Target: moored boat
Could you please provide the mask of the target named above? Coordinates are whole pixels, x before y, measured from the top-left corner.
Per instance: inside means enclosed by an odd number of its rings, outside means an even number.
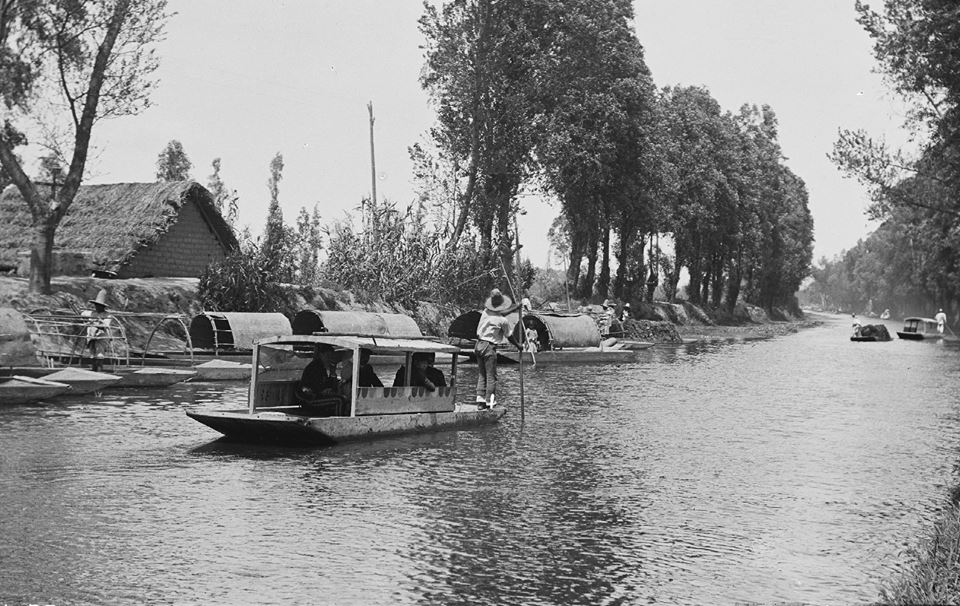
[[[80,395],[98,392],[120,381],[121,377],[117,375],[76,368],[65,368],[43,376],[45,380],[64,383],[71,386],[70,395]]]
[[[244,363],[227,360],[215,359],[193,366],[197,373],[196,379],[202,381],[230,381],[249,380],[252,367],[250,363]]]
[[[308,335],[278,336],[259,340],[254,346],[251,366],[258,371],[251,374],[245,409],[228,411],[188,410],[187,415],[224,435],[227,439],[248,442],[270,442],[288,445],[329,445],[347,441],[373,439],[388,436],[468,428],[495,423],[506,413],[502,406],[483,409],[474,404],[457,404],[456,396],[457,347],[427,340],[373,336],[316,334]],[[360,349],[366,349],[375,355],[403,356],[407,370],[412,368],[413,354],[450,354],[451,365],[448,386],[429,391],[423,387],[360,387]],[[351,382],[345,386],[342,396],[331,396],[319,401],[306,402],[297,395],[302,371],[311,360],[313,349],[319,345],[331,346],[340,355],[350,352],[352,359]]]
[[[36,378],[19,375],[0,377],[0,405],[12,405],[25,404],[50,399],[70,391],[70,385],[41,378]]]
[[[597,323],[590,315],[581,313],[566,313],[540,310],[524,311],[522,324],[517,310],[505,315],[511,326],[514,338],[520,341],[522,331],[531,336],[528,341],[534,351],[523,351],[523,362],[550,363],[618,363],[634,361],[641,346],[633,347],[621,345],[617,339],[603,340]],[[458,339],[468,353],[472,349],[481,315],[479,311],[470,311],[456,318],[448,328],[448,336]],[[498,350],[498,362],[515,363],[520,361],[520,353],[508,347]]]
[[[159,367],[128,367],[110,369],[110,372],[119,376],[120,380],[111,386],[115,388],[127,388],[136,387],[140,388],[165,387],[189,380],[197,375],[197,371],[192,369]]]
[[[861,327],[857,334],[850,337],[850,341],[861,342],[878,342],[891,341],[892,339],[885,325],[880,324],[874,325],[865,325]]]

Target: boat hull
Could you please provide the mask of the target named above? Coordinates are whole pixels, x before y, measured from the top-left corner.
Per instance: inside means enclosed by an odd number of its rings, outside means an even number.
[[[13,376],[0,383],[0,405],[20,405],[50,399],[68,392],[71,388],[67,384],[21,376]]]
[[[940,335],[927,335],[923,333],[911,332],[907,332],[897,331],[897,334],[900,339],[911,340],[916,340],[935,339],[940,338]]]
[[[245,412],[209,412],[187,411],[187,415],[224,435],[228,439],[234,441],[281,444],[288,445],[312,445],[323,446],[347,442],[410,434],[466,429],[496,423],[507,411],[502,407],[477,411],[473,406],[450,412],[420,413],[396,415],[371,415],[352,417],[309,417],[271,411],[252,414]]]
[[[82,369],[69,368],[53,372],[45,376],[45,379],[70,385],[70,395],[82,395],[99,392],[122,380],[119,376],[110,374],[96,372]]]
[[[523,360],[525,364],[560,363],[615,363],[630,362],[637,359],[636,350],[629,349],[585,350],[563,349],[565,350],[555,350],[541,351],[534,354],[527,351],[523,352]],[[520,352],[515,351],[498,351],[498,361],[509,363],[520,363]]]
[[[188,380],[196,376],[197,372],[192,370],[158,367],[154,368],[148,367],[138,368],[111,369],[110,373],[120,376],[120,380],[112,384],[112,388],[122,388],[165,387]]]
[[[196,379],[200,381],[249,381],[252,367],[251,363],[243,363],[228,361],[215,360],[194,366],[197,373]]]

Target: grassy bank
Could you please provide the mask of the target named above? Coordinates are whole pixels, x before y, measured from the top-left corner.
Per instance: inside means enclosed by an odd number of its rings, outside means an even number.
[[[930,537],[911,553],[913,561],[906,571],[881,592],[880,604],[900,606],[922,604],[960,604],[960,486],[953,488],[949,505],[932,527]]]

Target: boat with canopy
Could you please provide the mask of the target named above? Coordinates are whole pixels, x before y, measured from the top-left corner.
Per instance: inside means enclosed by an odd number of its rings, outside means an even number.
[[[226,411],[189,410],[186,415],[217,431],[230,440],[248,442],[268,442],[291,445],[330,445],[348,441],[436,431],[465,429],[495,423],[506,413],[502,406],[481,409],[475,403],[457,403],[457,347],[424,339],[321,333],[310,335],[282,335],[259,340],[254,344],[250,385],[245,409]],[[327,346],[333,349],[338,359],[351,361],[350,381],[341,387],[340,394],[313,401],[301,399],[299,390],[303,371],[313,358],[313,351],[319,346]],[[402,356],[405,361],[406,379],[402,387],[365,387],[359,385],[361,350],[368,350],[371,355]],[[424,387],[410,386],[415,354],[449,354],[450,365],[448,386],[440,386],[431,391]]]

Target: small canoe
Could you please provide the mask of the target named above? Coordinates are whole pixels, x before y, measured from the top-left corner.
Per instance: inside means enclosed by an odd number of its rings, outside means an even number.
[[[44,379],[15,375],[8,377],[0,377],[0,405],[11,405],[24,404],[49,399],[70,391],[70,385]]]
[[[165,387],[191,379],[197,375],[197,370],[159,367],[137,367],[128,369],[112,369],[113,373],[120,376],[120,380],[111,386],[115,388],[144,387]]]
[[[86,394],[98,392],[120,381],[121,377],[117,375],[97,372],[79,368],[65,368],[42,377],[45,379],[67,384],[71,387],[70,394],[75,395]]]
[[[249,380],[252,366],[250,363],[242,363],[225,360],[216,359],[196,365],[194,368],[197,373],[196,379],[203,381],[226,381]]]

